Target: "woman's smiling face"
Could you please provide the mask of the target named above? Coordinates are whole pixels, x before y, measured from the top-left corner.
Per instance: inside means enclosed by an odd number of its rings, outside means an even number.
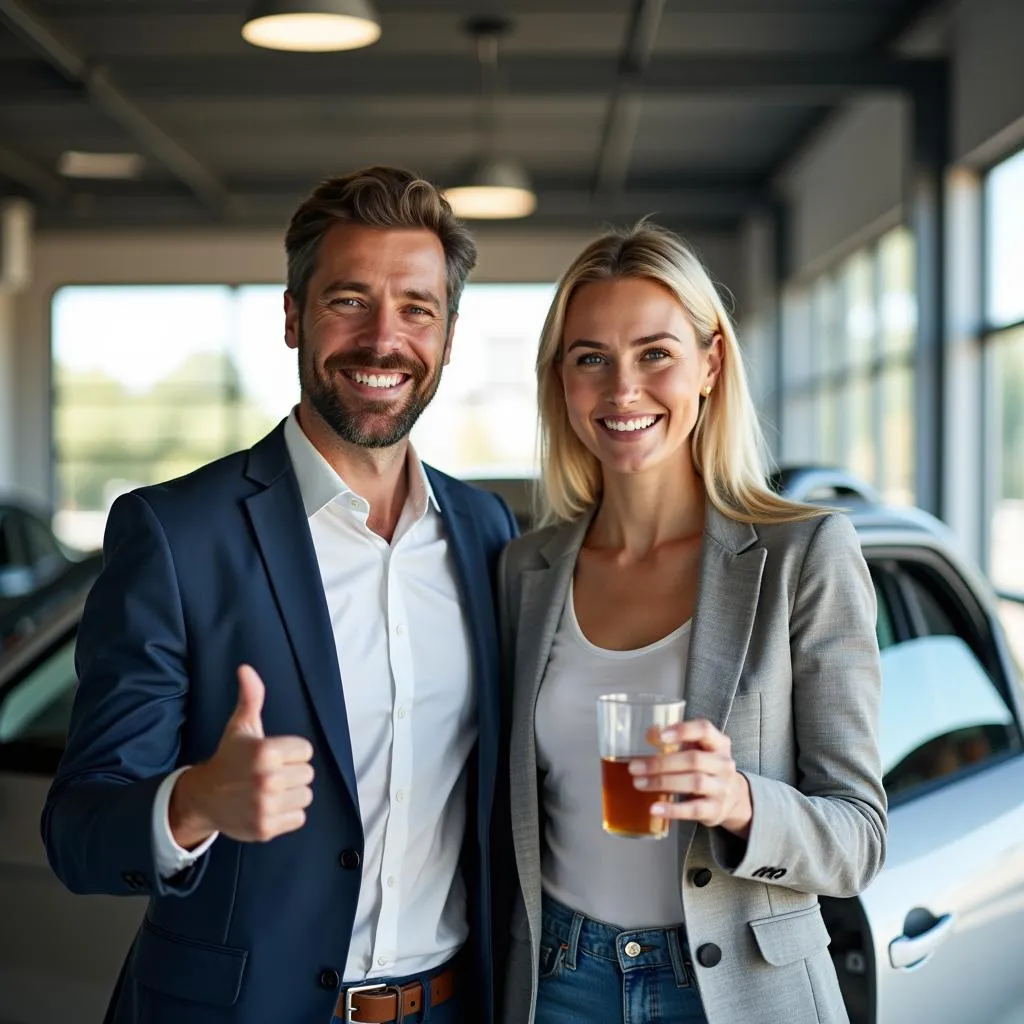
[[[570,424],[584,445],[599,459],[605,472],[626,474],[642,472],[680,457],[690,458],[689,440],[697,420],[703,389],[716,383],[722,346],[717,336],[708,349],[700,348],[694,328],[678,300],[668,288],[649,278],[622,278],[583,284],[572,295],[565,314],[560,370]]]

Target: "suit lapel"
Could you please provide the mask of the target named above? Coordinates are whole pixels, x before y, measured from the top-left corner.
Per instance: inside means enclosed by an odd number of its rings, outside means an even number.
[[[499,648],[491,573],[473,516],[457,489],[449,487],[443,477],[426,466],[426,471],[439,504],[468,622],[475,670],[479,736],[478,829],[482,836],[489,822],[496,775],[500,725],[500,675]]]
[[[336,649],[320,573],[298,487],[280,428],[251,450],[247,474],[264,488],[246,499],[246,508],[275,598],[306,688],[321,723],[330,750],[338,766],[355,808],[359,807],[348,724]]]

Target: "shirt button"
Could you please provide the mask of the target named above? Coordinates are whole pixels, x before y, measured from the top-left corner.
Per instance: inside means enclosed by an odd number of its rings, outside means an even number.
[[[395,628],[396,634],[400,636],[404,635],[405,629],[403,624],[399,623]]]
[[[396,802],[401,802],[404,800],[405,796],[404,790],[397,790],[395,794],[395,798]]]
[[[390,889],[395,887],[395,880],[394,876],[389,876],[387,879],[387,885]]]
[[[407,715],[407,709],[403,706],[399,708],[397,714],[399,719],[404,719]]]
[[[387,967],[389,964],[388,958],[382,956],[377,958],[377,962],[378,966],[383,967]]]
[[[355,498],[351,498],[349,503],[352,509],[357,509],[360,507],[360,503],[359,499]]]
[[[625,944],[624,951],[629,958],[634,958],[641,953],[641,947],[639,943],[635,941],[631,941]]]

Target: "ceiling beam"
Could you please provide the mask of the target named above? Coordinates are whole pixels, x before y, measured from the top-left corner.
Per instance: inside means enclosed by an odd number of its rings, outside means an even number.
[[[642,109],[642,99],[628,92],[626,86],[634,78],[641,74],[651,59],[666,0],[634,0],[631,17],[619,64],[619,71],[606,114],[597,161],[594,191],[600,195],[609,195],[620,191],[625,187]]]
[[[67,197],[67,188],[64,181],[45,167],[27,158],[5,146],[0,146],[0,175],[5,177],[27,188],[37,197],[56,203]]]
[[[744,217],[770,203],[758,185],[745,181],[686,179],[670,184],[654,179],[608,198],[594,197],[588,180],[544,178],[534,183],[539,202],[535,214],[519,223],[526,227],[576,227],[595,230],[608,223],[628,224],[648,215],[664,225],[721,228],[736,225]],[[145,183],[104,183],[80,195],[66,208],[40,211],[40,224],[45,227],[159,225],[171,223],[199,226],[215,222],[226,226],[283,227],[314,185],[315,178],[298,182],[231,181],[232,206],[224,217],[215,217],[189,201],[189,195],[172,187]]]
[[[471,57],[450,57],[441,62],[429,57],[409,57],[354,51],[342,61],[308,53],[301,62],[281,60],[282,54],[243,54],[237,56],[119,60],[111,69],[134,97],[166,102],[219,98],[333,99],[340,104],[360,100],[463,100],[478,93],[479,66]],[[912,93],[929,85],[942,61],[924,58],[817,56],[669,56],[657,56],[629,79],[627,93],[638,97],[735,96],[771,101],[818,103],[835,101],[866,92]],[[588,56],[518,56],[511,53],[501,60],[506,100],[537,98],[603,99],[612,92],[620,75],[618,59]],[[1,9],[16,0],[0,0]]]
[[[148,116],[119,88],[105,68],[91,65],[85,56],[53,30],[46,20],[32,10],[21,0],[0,0],[0,15],[67,79],[83,87],[99,109],[122,127],[144,150],[188,186],[201,201],[214,210],[223,211],[228,205],[228,196],[218,179],[204,164]]]

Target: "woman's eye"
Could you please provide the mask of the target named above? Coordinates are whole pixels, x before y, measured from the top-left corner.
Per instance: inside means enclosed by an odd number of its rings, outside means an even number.
[[[647,350],[643,353],[642,360],[649,361],[658,361],[669,356],[665,350],[657,349],[653,349],[651,350]]]
[[[594,366],[599,365],[603,362],[603,358],[599,355],[595,353],[588,353],[579,356],[576,361],[576,366]]]

